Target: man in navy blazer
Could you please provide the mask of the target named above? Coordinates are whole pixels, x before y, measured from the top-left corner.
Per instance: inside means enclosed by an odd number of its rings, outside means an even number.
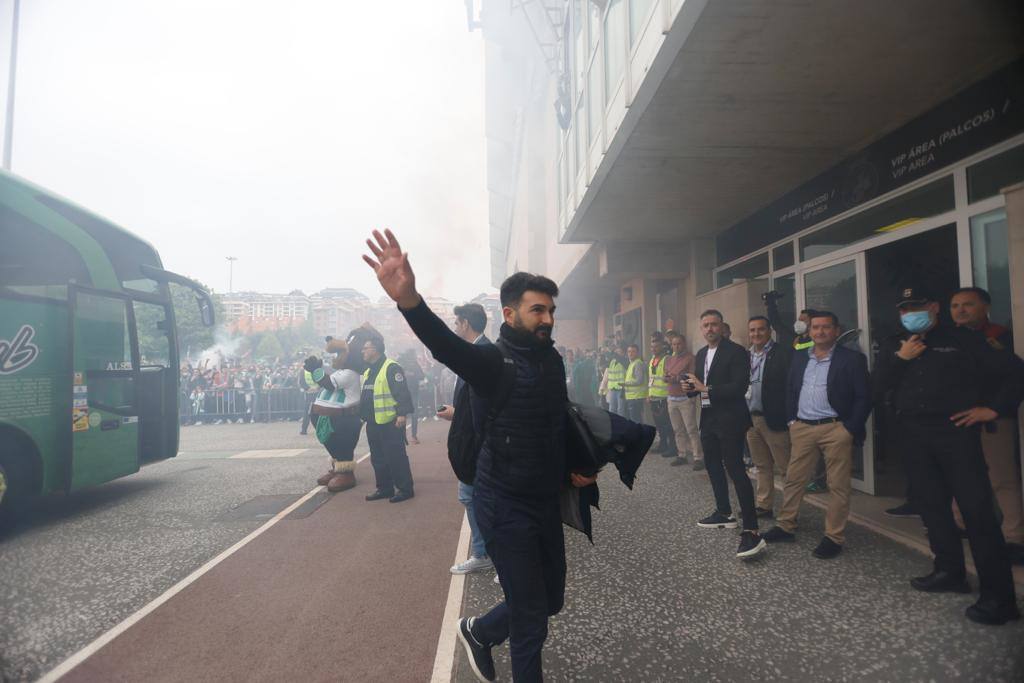
[[[841,552],[849,513],[853,450],[864,442],[866,435],[865,424],[871,409],[871,393],[866,357],[862,353],[836,344],[840,330],[838,318],[829,311],[816,311],[810,321],[810,331],[814,346],[804,351],[795,351],[788,379],[786,401],[792,451],[787,471],[782,507],[777,519],[777,525],[763,535],[768,543],[794,540],[800,503],[819,457],[824,456],[830,498],[826,514],[825,535],[813,553],[821,559],[833,558]]]

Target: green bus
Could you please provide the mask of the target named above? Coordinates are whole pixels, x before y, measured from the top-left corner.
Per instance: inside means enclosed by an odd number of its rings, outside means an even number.
[[[197,282],[164,270],[155,248],[116,225],[16,176],[0,172],[0,515],[8,518],[32,495],[73,491],[137,472],[141,465],[177,455],[179,365],[171,282],[193,290],[204,325],[213,325],[213,306],[209,294]],[[139,356],[140,331],[151,341],[148,357]]]

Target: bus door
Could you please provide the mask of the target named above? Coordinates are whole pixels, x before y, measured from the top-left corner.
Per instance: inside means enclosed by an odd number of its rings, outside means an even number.
[[[77,287],[69,287],[72,335],[70,354],[73,377],[71,418],[72,442],[70,490],[105,482],[139,470],[140,443],[137,401],[139,363],[134,330],[134,317],[129,300],[125,297]]]
[[[176,456],[178,442],[179,397],[173,331],[174,319],[168,304],[145,301],[133,298],[132,304],[139,346],[140,361],[136,396],[138,408],[140,436],[140,456],[143,464]]]

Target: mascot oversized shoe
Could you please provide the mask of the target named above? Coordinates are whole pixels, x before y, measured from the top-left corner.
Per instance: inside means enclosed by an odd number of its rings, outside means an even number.
[[[351,461],[335,461],[332,476],[326,485],[329,492],[335,493],[347,490],[355,487],[357,483],[354,475],[355,463]]]

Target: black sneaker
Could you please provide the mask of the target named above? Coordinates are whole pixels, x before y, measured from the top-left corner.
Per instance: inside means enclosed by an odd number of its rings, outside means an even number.
[[[389,498],[389,503],[398,503],[403,502],[410,499],[414,497],[414,491],[399,491],[397,494]]]
[[[763,552],[767,549],[767,544],[763,538],[754,531],[746,530],[741,533],[740,541],[736,556],[742,559],[748,559]]]
[[[884,512],[887,516],[905,518],[921,516],[914,506],[910,502],[906,502],[896,507],[886,509]]]
[[[820,559],[831,559],[839,555],[843,549],[842,545],[836,543],[827,537],[823,537],[820,543],[812,552],[814,556]]]
[[[688,464],[689,460],[685,457],[680,456],[671,461],[669,464],[674,467],[683,465]]]
[[[773,510],[757,507],[755,508],[756,516],[759,518],[774,518]]]
[[[374,492],[365,496],[365,501],[372,501],[386,499],[390,499],[394,494],[394,492],[386,492],[379,490],[375,490]]]
[[[715,511],[714,513],[698,521],[697,526],[701,528],[716,529],[733,529],[739,527],[735,517]]]
[[[795,540],[795,534],[787,531],[778,526],[774,526],[761,536],[767,543],[784,542],[791,542]]]
[[[493,658],[491,654],[491,646],[485,646],[480,644],[472,633],[472,618],[464,618],[459,620],[458,629],[458,636],[463,645],[471,667],[478,680],[487,682],[494,681],[496,676],[494,666]]]

